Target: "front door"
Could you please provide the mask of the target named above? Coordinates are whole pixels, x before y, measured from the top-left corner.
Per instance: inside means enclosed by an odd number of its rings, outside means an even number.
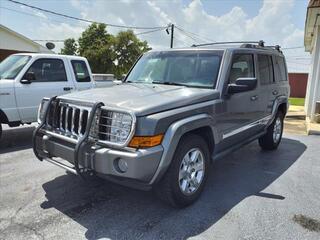
[[[74,87],[72,82],[68,81],[66,74],[64,61],[60,59],[47,58],[45,59],[41,58],[34,61],[30,67],[26,72],[26,74],[21,78],[24,79],[27,73],[33,73],[34,79],[30,80],[29,83],[21,83],[21,79],[15,83],[15,86],[17,105],[20,117],[23,122],[32,122],[36,121],[37,113],[38,108],[41,101],[44,97],[50,97],[58,95],[62,95],[67,93],[71,91]]]
[[[243,92],[228,94],[225,97],[223,105],[223,112],[219,118],[219,129],[223,138],[222,150],[240,142],[244,141],[258,132],[257,120],[262,117],[263,113],[261,111],[259,89],[258,85],[255,89]],[[238,78],[252,78],[256,77],[256,73],[254,61],[255,57],[254,54],[248,53],[234,53],[232,57],[232,62],[229,74],[229,84],[235,83]]]

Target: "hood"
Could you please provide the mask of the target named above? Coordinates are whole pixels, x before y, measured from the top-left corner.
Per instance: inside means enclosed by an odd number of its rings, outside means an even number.
[[[85,101],[92,101],[94,102],[101,101],[107,106],[133,111],[138,116],[143,116],[176,108],[188,105],[216,99],[219,97],[219,91],[211,89],[194,88],[179,86],[156,84],[126,83],[103,88],[98,88],[72,93],[65,95],[61,98],[65,99]]]

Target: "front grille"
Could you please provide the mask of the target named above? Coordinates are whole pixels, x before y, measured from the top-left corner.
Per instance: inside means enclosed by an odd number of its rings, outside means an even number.
[[[122,147],[127,145],[134,133],[134,129],[136,121],[134,114],[122,110],[104,107],[97,109],[94,116],[91,124],[87,127],[89,119],[89,116],[92,110],[90,106],[77,103],[64,102],[66,100],[60,100],[56,101],[53,101],[49,107],[49,112],[46,121],[46,128],[47,132],[57,134],[77,140],[83,136],[87,132],[89,132],[89,138],[92,140],[109,145]]]
[[[50,107],[48,116],[47,121],[47,127],[52,131],[56,133],[76,139],[77,139],[83,135],[87,129],[87,123],[91,108],[71,104],[63,102],[53,102]]]

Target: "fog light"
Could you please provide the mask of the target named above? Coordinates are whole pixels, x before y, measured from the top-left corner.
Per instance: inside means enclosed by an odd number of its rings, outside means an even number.
[[[125,173],[128,169],[128,165],[126,161],[120,158],[117,163],[119,171],[123,173]]]

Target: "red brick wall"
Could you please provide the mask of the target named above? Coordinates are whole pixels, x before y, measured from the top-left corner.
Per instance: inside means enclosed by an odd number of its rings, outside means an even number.
[[[306,94],[306,90],[308,78],[308,73],[289,73],[289,82],[291,90],[290,95],[292,97],[304,98]]]

